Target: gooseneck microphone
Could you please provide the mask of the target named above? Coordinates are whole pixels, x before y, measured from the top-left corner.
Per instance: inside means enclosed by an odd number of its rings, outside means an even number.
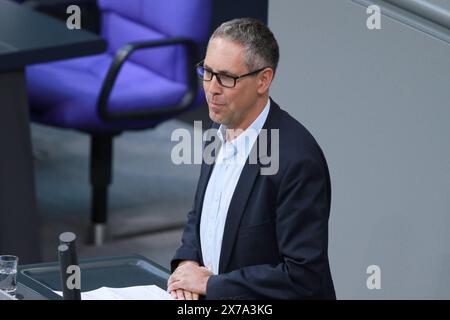
[[[63,232],[65,233],[61,233],[59,237],[60,245],[64,244],[68,246],[70,255],[70,261],[72,265],[77,265],[78,267],[78,261],[76,247],[76,235],[72,232]]]
[[[63,296],[64,300],[81,300],[81,279],[80,268],[79,268],[75,244],[76,238],[75,234],[71,232],[64,232],[59,236],[60,244],[58,247],[58,253],[60,268],[60,273]]]

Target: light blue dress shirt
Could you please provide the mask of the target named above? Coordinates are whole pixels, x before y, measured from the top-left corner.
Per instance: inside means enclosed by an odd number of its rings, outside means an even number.
[[[202,209],[200,228],[200,236],[202,253],[204,264],[207,268],[215,274],[218,274],[220,256],[224,229],[229,206],[236,186],[242,170],[259,133],[263,126],[267,118],[270,107],[270,98],[263,110],[251,125],[237,137],[230,141],[226,141],[226,127],[222,125],[218,129],[217,134],[222,144],[217,156],[205,193]]]

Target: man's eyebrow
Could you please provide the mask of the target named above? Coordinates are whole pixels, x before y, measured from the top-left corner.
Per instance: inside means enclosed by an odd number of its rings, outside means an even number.
[[[222,74],[233,76],[237,76],[237,75],[227,70],[221,70],[215,71],[205,63],[203,63],[203,66],[208,69],[214,72],[216,72]]]

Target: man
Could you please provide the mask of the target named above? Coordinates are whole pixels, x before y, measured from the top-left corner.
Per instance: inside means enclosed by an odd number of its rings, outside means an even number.
[[[176,299],[196,299],[202,297],[216,299],[336,299],[328,261],[328,222],[331,198],[330,180],[326,161],[318,144],[305,128],[269,98],[269,88],[273,79],[279,58],[278,45],[271,31],[262,23],[253,19],[245,18],[232,20],[221,25],[211,36],[204,61],[198,65],[197,71],[203,80],[210,117],[215,124],[221,147],[213,164],[203,162],[192,211],[188,215],[188,221],[183,234],[181,247],[177,251],[171,263],[173,272],[168,281],[168,290]],[[249,141],[253,151],[262,143],[267,143],[269,150],[279,149],[277,170],[271,174],[262,174],[263,160],[260,156],[258,163],[225,161],[240,156],[246,158],[251,154],[246,146]],[[273,139],[271,133],[265,142],[249,132],[279,131],[279,139]]]

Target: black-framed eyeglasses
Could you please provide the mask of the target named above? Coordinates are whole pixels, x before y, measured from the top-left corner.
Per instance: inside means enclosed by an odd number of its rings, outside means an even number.
[[[196,66],[196,72],[200,79],[204,81],[212,81],[214,75],[221,86],[228,88],[234,88],[238,80],[248,76],[256,75],[256,74],[269,67],[265,67],[245,74],[238,76],[234,76],[218,72],[214,72],[210,69],[204,67],[204,61],[200,61]]]

